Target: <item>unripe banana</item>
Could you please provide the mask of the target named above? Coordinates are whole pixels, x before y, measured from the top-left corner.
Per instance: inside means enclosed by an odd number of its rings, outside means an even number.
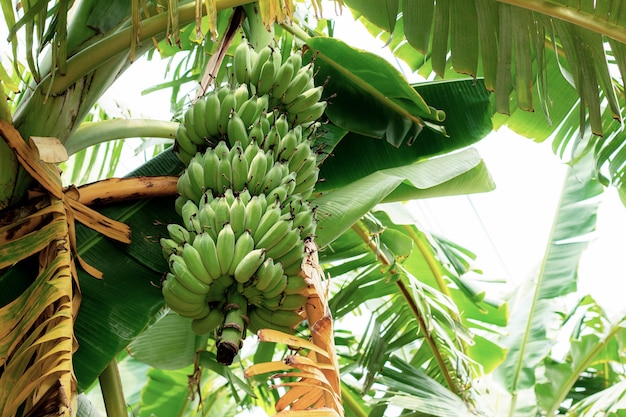
[[[197,303],[190,303],[178,297],[178,295],[171,290],[170,285],[176,280],[174,278],[163,281],[162,288],[162,293],[167,306],[178,314],[184,317],[197,318],[206,316],[209,312],[208,306],[205,302]],[[175,286],[181,284],[175,283]]]
[[[187,289],[195,294],[203,295],[203,296],[207,294],[209,290],[209,285],[201,281],[192,273],[183,257],[175,254],[172,254],[169,259],[170,271],[175,277],[177,281]],[[189,243],[184,246],[191,246]]]
[[[289,122],[294,125],[300,124],[303,125],[317,121],[324,113],[327,106],[327,102],[321,101],[314,104],[308,108],[300,112],[296,113],[289,113],[288,118]]]
[[[227,202],[229,207],[233,204],[236,198],[232,188],[227,188],[224,193],[223,196],[226,201]]]
[[[207,144],[208,133],[206,129],[205,123],[206,111],[206,100],[204,96],[199,99],[193,105],[187,112],[191,111],[193,115],[193,126],[195,130],[196,134],[192,138],[196,137],[200,138],[193,142],[198,146],[206,146]]]
[[[297,172],[301,167],[310,155],[313,153],[308,143],[306,142],[302,142],[297,145],[288,162],[289,171],[293,172]]]
[[[308,84],[313,78],[313,70],[312,65],[307,65],[296,72],[287,89],[283,95],[283,103],[288,106],[292,102],[303,92],[305,91]]]
[[[277,161],[288,161],[295,149],[300,142],[294,129],[288,131],[285,135],[281,137],[280,141],[277,147]]]
[[[288,276],[287,281],[287,285],[283,292],[287,296],[295,294],[305,294],[309,287],[305,280],[301,276],[297,275],[295,276]]]
[[[167,229],[170,237],[179,245],[183,244],[186,242],[193,243],[194,238],[196,233],[192,233],[182,226],[176,223],[172,223],[167,225]]]
[[[246,231],[242,235],[237,238],[235,245],[233,260],[231,265],[227,273],[227,275],[233,276],[236,268],[243,258],[250,252],[254,249],[254,241],[250,233]]]
[[[279,282],[280,278],[283,274],[283,270],[281,265],[274,262],[272,258],[267,258],[258,268],[256,272],[256,279],[254,285],[259,291],[264,292],[269,288],[274,288]]]
[[[233,62],[235,79],[238,84],[247,84],[249,81],[249,73],[248,73],[251,62],[250,48],[245,39],[242,39],[241,43],[236,47],[233,56]]]
[[[237,141],[242,142],[248,142],[248,132],[244,123],[244,122],[237,112],[233,112],[227,126],[227,135],[229,143],[233,146]]]
[[[217,145],[213,148],[219,159],[228,159],[228,158],[230,154],[230,149],[227,144],[226,141],[222,140],[217,143]]]
[[[196,196],[195,193],[196,189],[192,186],[189,175],[188,176],[185,170],[178,179],[177,184],[177,191],[181,198],[183,196],[182,203],[183,203],[188,200],[194,200]],[[181,202],[178,201],[175,203],[180,204]],[[180,206],[182,209],[182,204]],[[188,162],[191,163],[191,160]]]
[[[281,257],[285,255],[290,252],[293,248],[301,242],[300,230],[296,228],[293,228],[276,243],[267,250],[267,256],[273,258],[277,261],[280,261]]]
[[[221,186],[221,181],[218,181],[219,175],[219,165],[220,159],[216,152],[212,149],[208,149],[203,156],[203,166],[204,178],[203,183],[206,189],[211,190],[216,193],[218,192],[218,187]]]
[[[232,228],[235,234],[236,238],[239,238],[245,230],[245,221],[246,223],[245,214],[245,205],[238,196],[230,207],[230,214],[229,221]]]
[[[301,309],[306,303],[308,299],[307,295],[299,294],[288,294],[290,295],[285,295],[281,298],[281,302],[277,308],[278,310],[289,311],[295,311]]]
[[[195,203],[199,202],[202,196],[205,191],[204,178],[204,171],[202,162],[202,156],[198,153],[190,162],[185,171],[179,179],[185,176],[188,176],[191,187],[190,191],[192,199]]]
[[[304,243],[302,240],[297,244],[287,253],[282,256],[280,260],[284,270],[286,271],[289,269],[288,275],[296,275],[300,272],[300,268],[295,273],[292,273],[292,267],[295,263],[298,269],[301,267],[302,260],[304,259]]]
[[[298,228],[302,230],[307,229],[315,222],[315,218],[314,211],[308,208],[303,208],[295,214],[293,220],[293,224],[294,228]]]
[[[232,179],[232,188],[237,191],[241,191],[245,189],[247,180],[249,167],[247,159],[244,156],[242,152],[233,157],[231,161]]]
[[[256,244],[255,245],[256,248],[264,248],[268,250],[274,246],[279,242],[286,237],[286,236],[292,229],[292,220],[281,220],[274,223],[259,239],[255,239]]]
[[[290,328],[294,328],[302,322],[303,318],[297,313],[293,311],[274,311],[263,308],[257,308],[257,313],[260,317],[273,325],[277,325],[286,327]]]
[[[270,46],[265,46],[259,51],[256,57],[256,61],[255,61],[250,74],[250,84],[257,86],[261,73],[262,69],[264,65],[270,58],[272,54],[273,50]]]
[[[221,197],[213,201],[213,206],[215,214],[215,221],[218,233],[219,233],[220,229],[224,227],[224,225],[230,222],[230,205],[225,197]]]
[[[182,207],[181,218],[182,216],[184,226],[190,231],[194,231],[196,233],[202,233],[202,228],[198,219],[198,208],[196,204],[192,200],[188,200]]]
[[[250,324],[249,325],[249,330],[254,333],[258,332],[261,329],[269,328],[289,334],[293,334],[295,330],[293,328],[279,324],[272,323],[259,315],[257,311],[263,308],[261,307],[255,307],[250,310],[249,315]]]
[[[226,293],[235,282],[233,276],[223,275],[212,284],[209,292],[207,295],[207,302],[223,302],[226,297]]]
[[[214,208],[211,204],[201,204],[199,209],[198,216],[198,220],[203,233],[207,233],[214,239],[216,239],[218,231],[222,228],[217,226],[216,220],[216,216]]]
[[[275,121],[274,125],[276,128],[279,134],[280,138],[284,137],[288,132],[290,130],[289,123],[285,114],[281,113]]]
[[[308,199],[312,193],[318,180],[319,169],[316,166],[308,177],[303,179],[301,182],[297,183],[294,192],[296,193],[300,193],[304,199]]]
[[[282,64],[276,73],[275,79],[275,83],[271,91],[271,95],[273,96],[276,103],[281,102],[282,100],[282,96],[287,89],[291,81],[294,74],[294,67],[292,62],[289,60]]]
[[[290,54],[288,60],[289,61],[296,72],[299,71],[302,66],[302,52],[301,50],[297,50]]]
[[[283,274],[282,274],[278,280],[276,281],[276,285],[273,287],[268,287],[264,293],[265,298],[269,298],[270,299],[278,296],[283,292],[287,285],[287,275]]]
[[[251,199],[252,196],[251,195],[247,189],[242,190],[244,191],[239,192],[239,194],[238,196],[241,201],[244,205],[244,206],[248,204]]]
[[[259,196],[252,196],[252,197],[245,207],[245,227],[252,235],[256,230],[258,225],[264,212]]]
[[[309,177],[317,167],[317,159],[316,154],[310,153],[307,158],[303,161],[302,165],[295,170],[296,174],[296,181],[301,182],[305,179]]]
[[[232,169],[230,160],[226,158],[221,158],[218,166],[219,168],[219,181],[221,182],[219,186],[219,191],[223,193],[225,190],[230,188],[232,183]]]
[[[221,306],[216,306],[215,308],[211,309],[208,315],[202,318],[196,319],[193,320],[191,326],[193,332],[197,335],[203,335],[208,334],[212,332],[218,328],[223,323],[224,319],[224,313]]]
[[[267,134],[263,139],[262,144],[262,148],[267,151],[272,151],[279,146],[281,137],[275,124],[273,124]]]
[[[271,168],[266,172],[264,180],[261,185],[259,189],[259,193],[267,193],[272,190],[276,187],[280,185],[284,177],[289,174],[289,168],[284,164],[280,162],[273,164]]]
[[[177,254],[179,255],[182,250],[182,246],[177,243],[174,239],[164,237],[159,240],[162,251],[163,257],[167,260],[171,254]]]
[[[255,249],[248,252],[241,260],[237,266],[234,271],[234,277],[237,282],[241,283],[245,283],[249,281],[259,267],[265,260],[265,249]]]
[[[221,110],[221,103],[217,93],[213,91],[206,96],[206,99],[204,121],[205,130],[210,138],[216,138],[219,134],[219,117]]]
[[[252,126],[249,131],[248,136],[248,145],[253,143],[257,145],[261,145],[264,140],[264,134],[261,126],[261,122],[257,120]],[[248,146],[247,150],[251,146]]]
[[[250,97],[249,91],[247,85],[243,84],[240,84],[234,91],[235,103],[234,112],[239,112],[240,109],[244,102],[246,102]]]
[[[267,171],[268,165],[268,159],[266,153],[260,150],[259,150],[251,161],[249,165],[247,181],[247,187],[249,191],[253,194],[257,194],[256,190],[260,188],[264,180]]]
[[[214,281],[214,279],[205,266],[200,252],[191,244],[188,243],[183,246],[182,254],[182,258],[188,269],[198,281],[206,285],[206,293],[209,289],[209,285]]]
[[[200,253],[203,266],[212,280],[212,285],[221,275],[221,269],[219,263],[219,258],[217,253],[217,249],[215,241],[208,233],[204,233],[197,235],[193,243],[193,247]]]
[[[231,90],[225,96],[221,102],[220,113],[218,126],[220,134],[227,134],[227,129],[229,120],[236,107],[236,101],[234,92]]]
[[[181,124],[177,129],[175,146],[174,150],[179,152],[182,151],[187,154],[194,156],[198,150],[194,142],[198,139],[192,139],[191,134],[188,129],[185,125]]]
[[[281,216],[281,211],[280,206],[276,204],[272,204],[267,207],[256,229],[252,234],[255,242],[259,242],[260,239],[264,237],[268,230],[278,222]]]
[[[204,304],[205,302],[206,293],[201,294],[193,292],[184,286],[182,282],[178,278],[175,274],[171,273],[167,273],[167,279],[163,283],[163,292],[165,292],[166,286],[167,283],[167,291],[168,291],[184,302],[186,302],[190,307],[196,305]],[[182,265],[184,266],[184,262]]]
[[[269,59],[263,64],[257,85],[257,95],[263,95],[269,93],[275,83],[275,74],[276,70],[275,63],[273,59]]]
[[[221,272],[223,275],[227,274],[232,263],[234,255],[236,238],[230,224],[225,224],[218,234],[216,245],[220,268]]]
[[[258,96],[254,95],[247,100],[242,104],[240,108],[237,112],[241,118],[247,130],[251,126],[256,119],[257,110]],[[242,145],[245,147],[248,141],[244,142],[242,139]]]

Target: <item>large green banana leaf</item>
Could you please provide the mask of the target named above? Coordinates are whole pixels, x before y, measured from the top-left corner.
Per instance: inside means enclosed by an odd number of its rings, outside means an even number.
[[[495,375],[512,397],[510,408],[511,415],[522,416],[535,415],[537,405],[533,397],[536,367],[548,354],[555,341],[549,334],[549,330],[556,317],[554,299],[575,292],[577,285],[577,272],[579,259],[588,242],[591,234],[595,229],[597,210],[602,187],[589,174],[592,161],[588,155],[581,163],[570,168],[566,177],[544,258],[537,276],[531,276],[525,284],[519,289],[511,303],[512,307],[511,320],[508,327],[509,334],[501,341],[510,350],[504,362],[497,370]]]
[[[550,138],[556,153],[565,158],[584,150],[579,146],[583,135],[589,145],[585,150],[595,153],[598,178],[604,185],[613,183],[626,205],[626,189],[622,180],[626,171],[622,117],[624,107],[623,76],[626,71],[626,14],[621,12],[622,2],[590,2],[574,3],[558,0],[548,2],[479,0],[446,1],[418,0],[399,2],[370,2],[362,0],[351,0],[346,3],[371,32],[386,42],[394,53],[425,77],[439,76],[449,78],[482,76],[488,90],[493,91],[494,123],[496,127],[506,124],[519,134],[540,141]]]

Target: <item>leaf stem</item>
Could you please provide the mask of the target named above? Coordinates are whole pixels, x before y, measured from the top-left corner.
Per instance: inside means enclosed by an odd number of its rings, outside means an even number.
[[[103,398],[107,415],[107,417],[127,417],[126,403],[123,392],[122,384],[116,359],[114,358],[102,372],[99,377],[100,384]]]
[[[157,120],[141,119],[112,119],[101,121],[82,124],[66,141],[65,146],[69,156],[81,150],[94,145],[112,140],[139,137],[154,137],[174,139],[179,125],[179,122],[173,122]]]
[[[453,393],[458,395],[458,390],[456,385],[449,372],[445,362],[439,353],[438,346],[428,330],[428,327],[418,307],[409,291],[404,283],[400,278],[395,281],[405,299],[409,305],[417,321],[426,341],[430,347],[449,388]],[[375,243],[370,237],[358,221],[351,227],[367,244],[376,254],[381,263],[385,265],[391,266],[392,262],[387,258],[385,254],[379,251]]]
[[[45,77],[41,84],[41,91],[48,91],[52,94],[60,94],[82,77],[98,67],[98,66],[121,53],[126,53],[130,49],[133,27],[129,26],[108,36],[79,52],[67,60],[67,71],[65,75],[61,75],[54,73]],[[168,13],[161,13],[141,21],[141,29],[138,41],[143,41],[164,32],[168,24]],[[194,21],[196,9],[194,1],[179,7],[179,24],[184,25]],[[250,0],[216,0],[217,11],[250,3]]]
[[[608,20],[599,18],[593,14],[583,12],[572,7],[568,7],[554,1],[538,0],[496,0],[502,3],[505,3],[525,9],[541,13],[548,16],[556,18],[580,27],[585,28],[618,41],[622,43],[626,43],[626,33],[623,27],[615,24]]]

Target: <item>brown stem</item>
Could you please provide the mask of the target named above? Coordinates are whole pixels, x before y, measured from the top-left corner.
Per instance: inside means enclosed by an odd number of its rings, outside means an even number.
[[[141,177],[121,178],[111,178],[84,185],[77,188],[71,188],[65,191],[73,198],[86,205],[106,204],[123,201],[147,198],[164,197],[169,197],[177,195],[177,176],[139,176]]]
[[[404,283],[400,278],[394,281],[407,302],[418,322],[420,328],[437,362],[450,389],[453,393],[458,394],[458,389],[452,377],[449,372],[445,362],[440,354],[436,341],[432,337],[424,320],[423,316],[411,294]],[[371,250],[375,252],[380,262],[384,265],[391,266],[393,263],[387,258],[385,254],[379,251],[378,247],[374,241],[362,226],[358,222],[351,227],[363,241],[368,245]],[[394,271],[389,272],[393,274]]]

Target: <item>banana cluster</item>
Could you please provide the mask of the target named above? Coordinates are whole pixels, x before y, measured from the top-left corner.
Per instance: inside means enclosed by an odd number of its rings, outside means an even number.
[[[317,154],[310,147],[326,103],[321,100],[323,88],[314,86],[312,63],[303,66],[301,53],[295,53],[283,62],[277,50],[267,47],[256,52],[243,42],[235,50],[231,82],[208,93],[187,110],[178,131],[175,151],[187,167],[179,178],[175,207],[182,223],[168,225],[168,236],[160,240],[162,252],[169,266],[162,283],[162,291],[166,304],[180,315],[191,318],[193,331],[199,334],[209,334],[215,337],[218,361],[224,364],[232,363],[248,330],[269,328],[291,333],[303,321],[302,308],[307,301],[308,285],[300,274],[304,255],[304,240],[314,235],[316,227],[315,212],[309,201],[318,178]]]

